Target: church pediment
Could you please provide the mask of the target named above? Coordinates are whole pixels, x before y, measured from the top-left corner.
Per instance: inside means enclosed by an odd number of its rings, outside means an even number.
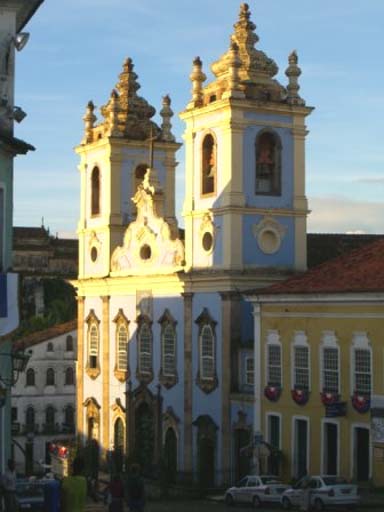
[[[165,219],[157,214],[157,205],[162,199],[162,194],[150,180],[150,171],[148,170],[142,184],[140,184],[133,199],[137,208],[137,219],[130,223],[125,233],[123,245],[116,248],[111,258],[111,275],[161,274],[173,273],[183,269],[184,261],[184,246],[181,240],[172,236],[172,229]]]

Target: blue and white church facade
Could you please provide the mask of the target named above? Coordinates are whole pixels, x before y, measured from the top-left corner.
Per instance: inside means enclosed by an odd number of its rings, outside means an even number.
[[[168,96],[163,98],[160,127],[152,119],[156,110],[137,94],[139,85],[132,61],[128,58],[107,104],[101,108],[102,121],[97,123],[93,102],[86,107],[84,138],[76,150],[80,158],[81,210],[79,222],[78,335],[77,429],[84,442],[96,440],[103,458],[109,450],[118,450],[145,468],[165,466],[172,478],[187,478],[208,487],[237,479],[248,472],[250,460],[243,449],[253,440],[253,400],[254,384],[253,329],[251,306],[241,297],[245,289],[264,287],[306,267],[306,219],[308,211],[305,193],[305,117],[311,112],[299,95],[297,53],[290,54],[286,87],[274,79],[278,69],[275,62],[255,47],[258,40],[247,3],[242,5],[227,52],[211,66],[214,78],[208,85],[200,58],[195,58],[191,75],[192,98],[180,116],[185,123],[185,194],[183,212],[185,230],[179,229],[175,209],[175,180],[177,144],[171,130],[172,105]]]

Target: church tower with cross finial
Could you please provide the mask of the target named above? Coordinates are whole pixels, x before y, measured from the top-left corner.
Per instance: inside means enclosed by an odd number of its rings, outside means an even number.
[[[160,127],[152,119],[156,111],[146,100],[137,94],[140,87],[132,60],[128,58],[124,63],[118,82],[107,103],[99,109],[103,120],[98,124],[93,101],[88,103],[84,117],[85,130],[83,140],[76,150],[80,157],[81,193],[81,209],[78,227],[79,241],[79,277],[99,277],[108,275],[110,270],[110,262],[113,250],[120,243],[127,225],[136,217],[136,206],[132,200],[149,167],[158,181],[158,191],[163,200],[157,202],[160,209],[159,214],[163,215],[174,231],[178,230],[175,213],[175,174],[176,164],[175,153],[180,146],[171,132],[171,120],[172,116],[171,101],[168,95],[164,97],[160,114],[163,120]]]

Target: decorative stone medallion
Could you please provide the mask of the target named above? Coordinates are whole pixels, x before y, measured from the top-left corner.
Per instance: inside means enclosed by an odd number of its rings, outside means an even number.
[[[281,244],[286,232],[287,228],[279,223],[277,220],[270,216],[266,216],[257,224],[253,225],[253,233],[257,240],[258,245],[261,251],[266,254],[273,254],[279,251]]]

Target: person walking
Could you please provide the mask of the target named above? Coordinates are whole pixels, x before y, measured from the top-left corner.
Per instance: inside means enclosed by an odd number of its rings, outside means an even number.
[[[9,458],[7,468],[2,477],[2,485],[4,496],[4,506],[6,512],[18,512],[18,507],[16,499],[16,477],[15,464],[13,460]]]
[[[62,512],[84,512],[85,508],[87,492],[87,484],[86,479],[83,475],[84,464],[82,459],[76,457],[73,462],[73,472],[72,476],[64,477],[62,485],[61,494]]]
[[[143,480],[140,475],[140,469],[138,464],[132,464],[130,470],[130,474],[128,478],[127,485],[127,499],[129,510],[132,512],[143,512],[145,503],[145,491],[144,484]]]
[[[124,501],[123,503],[124,495],[124,487],[121,479],[119,475],[115,474],[113,477],[106,490],[108,498],[108,505],[109,503],[108,512],[123,512],[124,508]]]

